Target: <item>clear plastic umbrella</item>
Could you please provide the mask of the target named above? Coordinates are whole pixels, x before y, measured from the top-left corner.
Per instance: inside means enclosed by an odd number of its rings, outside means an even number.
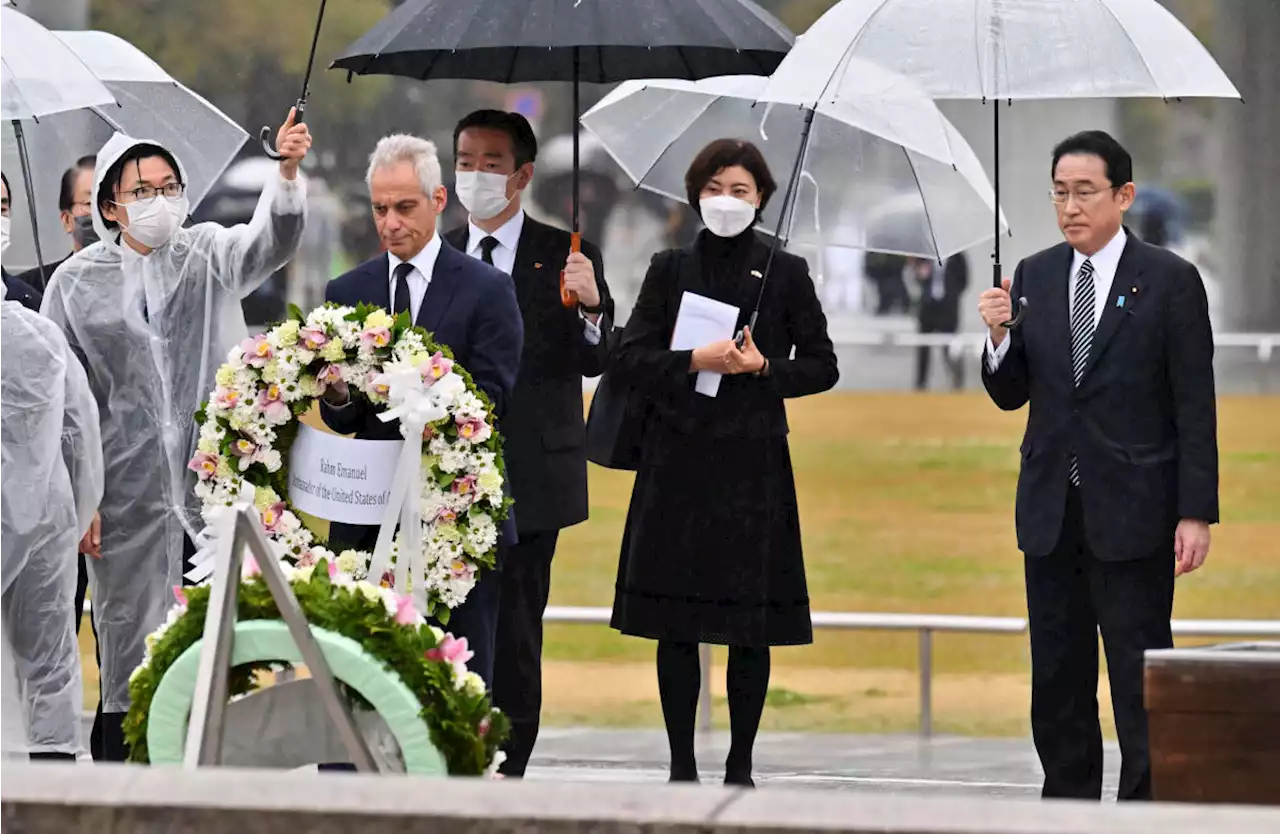
[[[22,120],[33,120],[85,107],[115,103],[112,94],[82,61],[47,29],[6,2],[0,9],[0,117],[11,130],[13,154],[7,154],[4,166],[11,171],[17,166],[22,169],[28,209],[35,199]],[[33,254],[37,263],[42,261],[39,243],[38,218],[34,212],[28,212],[28,219],[35,244]],[[22,248],[9,252],[9,263],[24,263]]]
[[[995,208],[993,190],[971,148],[931,101],[919,94],[909,98],[910,83],[875,66],[865,66],[859,93],[812,110],[760,100],[770,94],[771,80],[757,76],[726,76],[699,81],[657,80],[624,82],[581,118],[637,186],[685,202],[684,172],[702,146],[720,137],[749,140],[759,146],[783,191],[769,203],[761,221],[761,229],[797,245],[840,246],[942,259],[991,237],[987,218]]]
[[[194,211],[244,144],[249,136],[232,120],[198,94],[176,81],[140,49],[113,34],[97,31],[51,32],[56,42],[69,51],[106,86],[115,103],[104,105],[90,105],[78,111],[55,114],[24,125],[35,192],[35,212],[41,219],[57,217],[57,185],[62,172],[82,156],[96,153],[115,131],[159,142],[182,160],[188,177],[188,198]],[[54,223],[45,223],[41,238],[42,251],[56,252],[67,247],[66,234]],[[36,255],[28,236],[15,234],[9,257],[15,264]],[[4,134],[4,167],[18,150],[7,125]]]
[[[857,59],[869,60],[908,77],[932,98],[999,100],[1110,97],[1240,97],[1239,92],[1197,38],[1157,0],[842,0],[827,11],[800,39],[772,76],[779,97],[807,107],[840,100],[847,88],[858,86]],[[996,133],[995,185],[999,195],[998,107],[992,106]],[[994,279],[999,286],[1001,275],[997,234]]]

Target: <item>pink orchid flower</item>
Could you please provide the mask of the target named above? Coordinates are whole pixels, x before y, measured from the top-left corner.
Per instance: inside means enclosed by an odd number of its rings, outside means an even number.
[[[235,456],[244,458],[251,457],[258,451],[256,445],[251,441],[245,438],[241,438],[232,443],[231,450]]]
[[[279,385],[272,383],[260,392],[256,404],[259,411],[269,420],[273,422],[284,422],[290,415],[290,410],[287,404],[282,400],[282,392]]]
[[[339,570],[336,563],[336,559],[328,561],[327,565],[328,575],[331,580],[337,578],[339,574]]]
[[[314,551],[310,550],[305,550],[299,557],[296,563],[296,567],[310,567],[315,565],[318,560]]]
[[[285,510],[285,503],[282,501],[274,504],[265,509],[262,514],[262,522],[265,529],[269,532],[275,533],[279,531]]]
[[[172,588],[175,599],[179,605],[184,607],[189,604],[182,586],[176,585]]]
[[[469,419],[458,419],[456,423],[459,437],[472,443],[480,443],[486,440],[491,434],[491,430],[488,424],[481,419],[471,418]]]
[[[251,554],[246,554],[242,569],[242,578],[246,579],[262,575],[261,571],[255,557]]]
[[[451,565],[451,572],[454,578],[461,579],[469,579],[473,577],[475,572],[475,566],[459,559],[455,559]]]
[[[335,364],[328,364],[321,370],[317,376],[317,381],[322,393],[327,389],[329,385],[342,381],[341,370],[339,366]]]
[[[188,464],[188,468],[197,473],[199,479],[203,481],[212,478],[216,473],[219,460],[218,455],[206,452],[197,452]]]
[[[256,368],[263,368],[273,356],[272,348],[265,335],[260,335],[243,340],[240,345],[244,358],[245,363]]]
[[[387,346],[391,340],[391,333],[389,329],[385,327],[377,327],[361,332],[360,337],[362,344],[369,345],[375,348],[382,348]]]
[[[451,487],[452,492],[456,494],[470,494],[474,492],[477,476],[473,473],[460,478],[455,478]]]
[[[326,333],[323,327],[309,327],[302,327],[299,332],[299,336],[302,340],[306,348],[314,351],[323,347],[329,342],[329,338]]]
[[[437,521],[445,523],[451,523],[457,520],[457,513],[450,509],[442,507],[437,513]]]
[[[462,666],[474,656],[474,652],[469,650],[467,638],[456,639],[452,634],[446,634],[438,646],[425,652],[426,659],[431,661],[452,663],[456,666]]]
[[[389,567],[382,575],[380,581],[380,587],[391,588],[394,583],[394,573]]]
[[[486,736],[490,730],[491,726],[491,718],[486,715],[479,723],[477,728],[478,734],[482,738]]]
[[[370,371],[366,378],[366,383],[373,393],[380,396],[385,397],[389,394],[389,385],[384,382],[377,382],[376,380],[383,375],[378,372]]]
[[[228,410],[234,409],[239,404],[240,395],[238,391],[230,388],[218,387],[215,392],[215,402],[222,408]]]
[[[401,625],[415,625],[420,621],[421,617],[414,604],[412,597],[408,595],[401,595],[397,597],[397,609],[395,617],[395,622]]]
[[[425,382],[432,383],[446,376],[453,368],[453,361],[445,357],[442,352],[438,351],[423,363],[419,365],[419,369],[422,373]]]

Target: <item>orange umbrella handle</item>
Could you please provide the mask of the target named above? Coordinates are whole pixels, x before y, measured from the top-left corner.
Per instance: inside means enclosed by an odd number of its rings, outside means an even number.
[[[562,268],[560,275],[560,294],[562,306],[566,308],[574,308],[579,304],[578,295],[574,292],[565,288],[564,273]],[[581,251],[581,234],[577,232],[571,233],[571,253],[577,253]]]

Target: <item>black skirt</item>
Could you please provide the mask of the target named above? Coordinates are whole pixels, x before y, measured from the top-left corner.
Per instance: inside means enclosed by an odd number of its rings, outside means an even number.
[[[681,434],[654,417],[647,427],[642,461],[634,486],[622,544],[611,625],[625,634],[653,639],[745,646],[799,645],[813,642],[793,475],[786,436],[742,438]]]

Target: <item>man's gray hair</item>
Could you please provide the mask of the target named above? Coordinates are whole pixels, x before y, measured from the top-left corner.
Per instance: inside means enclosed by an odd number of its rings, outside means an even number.
[[[380,139],[370,157],[366,181],[370,188],[375,170],[391,167],[401,163],[408,163],[413,166],[424,193],[430,197],[442,184],[442,175],[436,147],[433,142],[416,136],[405,134],[393,134]]]

